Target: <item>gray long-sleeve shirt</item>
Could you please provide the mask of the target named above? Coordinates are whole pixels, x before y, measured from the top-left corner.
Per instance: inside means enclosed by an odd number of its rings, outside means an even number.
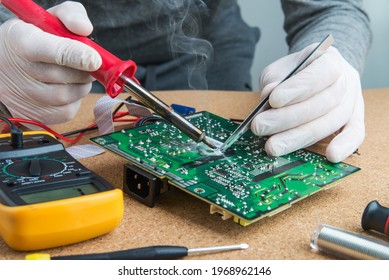
[[[287,33],[287,42],[290,47],[290,52],[295,52],[314,42],[318,42],[322,40],[326,34],[331,33],[335,39],[334,45],[352,66],[362,73],[367,53],[371,43],[372,38],[369,19],[363,8],[363,0],[323,0],[319,1],[305,0],[282,0],[282,6],[285,16],[284,28]]]
[[[241,18],[239,7],[236,0],[171,0],[167,1],[157,0],[144,1],[140,0],[79,0],[85,7],[94,26],[93,39],[108,50],[124,60],[133,59],[138,65],[137,76],[148,90],[183,89],[187,88],[202,89],[247,90],[251,89],[250,69],[253,61],[255,46],[259,38],[259,29],[250,27]],[[335,45],[343,55],[358,71],[362,71],[371,37],[368,18],[362,9],[362,0],[326,1],[298,0],[282,0],[282,5],[285,15],[285,28],[291,52],[301,49],[311,43],[320,41],[326,34],[332,33],[336,41]],[[36,2],[46,8],[64,1],[37,0]],[[2,8],[0,12],[0,21],[6,20],[11,15]]]

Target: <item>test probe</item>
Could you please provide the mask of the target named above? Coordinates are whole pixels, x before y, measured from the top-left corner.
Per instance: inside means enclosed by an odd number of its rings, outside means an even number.
[[[0,2],[9,10],[25,22],[32,24],[46,32],[59,36],[79,41],[95,49],[100,55],[102,59],[102,65],[98,70],[90,73],[96,79],[105,86],[108,95],[114,98],[125,89],[128,92],[132,93],[147,106],[183,132],[196,142],[202,142],[214,150],[216,148],[215,144],[206,136],[204,132],[196,127],[191,123],[150,92],[140,86],[134,75],[137,67],[133,60],[123,61],[118,58],[88,38],[86,37],[77,35],[69,31],[60,20],[32,1],[30,0],[1,0]]]
[[[203,254],[236,250],[243,250],[249,248],[248,244],[239,244],[235,245],[191,249],[181,246],[154,246],[131,249],[107,253],[87,254],[80,255],[58,256],[51,256],[48,254],[43,254],[39,253],[27,255],[25,259],[30,260],[99,260],[168,260],[177,259],[194,254]]]

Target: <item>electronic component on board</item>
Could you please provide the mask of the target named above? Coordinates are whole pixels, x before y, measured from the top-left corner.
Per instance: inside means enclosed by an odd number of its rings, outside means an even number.
[[[202,143],[197,143],[165,121],[146,125],[92,138],[91,141],[108,150],[125,158],[129,161],[125,166],[123,190],[131,196],[149,206],[153,206],[159,193],[166,191],[169,187],[174,186],[210,204],[212,213],[220,213],[224,219],[233,217],[234,221],[244,226],[248,225],[260,219],[277,213],[287,208],[292,204],[314,193],[328,188],[340,180],[358,171],[358,168],[345,163],[331,163],[323,156],[303,149],[281,157],[268,157],[264,149],[265,138],[261,138],[248,131],[224,153],[211,149]],[[186,117],[189,121],[206,132],[215,144],[220,146],[237,127],[236,123],[208,112],[199,112]]]

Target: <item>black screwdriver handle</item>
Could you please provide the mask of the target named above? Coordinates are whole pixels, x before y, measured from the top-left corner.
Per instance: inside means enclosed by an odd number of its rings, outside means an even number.
[[[188,250],[186,247],[176,246],[151,246],[149,247],[145,247],[113,252],[108,253],[86,254],[80,255],[58,256],[51,257],[52,260],[168,260],[177,259],[188,255]]]
[[[369,203],[364,210],[361,223],[364,230],[374,230],[389,236],[389,208],[387,208],[381,205],[375,200]]]

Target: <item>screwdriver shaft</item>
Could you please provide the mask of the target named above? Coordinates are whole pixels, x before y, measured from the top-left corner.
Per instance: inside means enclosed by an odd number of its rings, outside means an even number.
[[[243,250],[248,248],[250,246],[247,244],[239,244],[235,245],[221,246],[214,247],[196,248],[192,249],[188,249],[188,255],[191,254],[205,254],[209,253],[226,251],[239,250]]]

